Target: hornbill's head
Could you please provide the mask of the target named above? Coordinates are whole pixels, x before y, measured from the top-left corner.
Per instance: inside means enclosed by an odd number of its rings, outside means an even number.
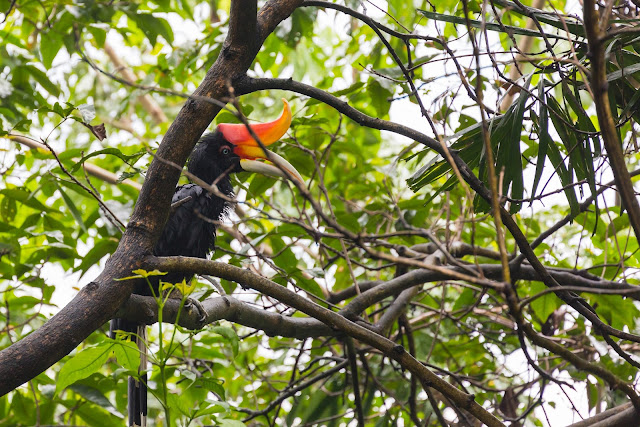
[[[220,124],[214,132],[204,136],[195,147],[188,164],[188,171],[210,184],[217,180],[219,184],[225,185],[218,177],[232,173],[244,171],[256,172],[271,176],[286,177],[285,169],[291,177],[303,183],[302,177],[290,163],[280,156],[261,147],[252,134],[258,137],[263,146],[271,145],[282,137],[288,129],[291,123],[291,111],[287,101],[283,99],[284,109],[280,117],[272,122],[250,125],[252,132],[250,132],[245,124]]]

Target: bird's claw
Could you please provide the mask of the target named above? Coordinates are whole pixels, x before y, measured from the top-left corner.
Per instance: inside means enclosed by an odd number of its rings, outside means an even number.
[[[193,305],[197,311],[199,315],[198,320],[200,323],[204,323],[207,319],[207,315],[206,311],[203,306],[198,300],[191,298],[187,298],[185,304],[185,308],[190,309]]]

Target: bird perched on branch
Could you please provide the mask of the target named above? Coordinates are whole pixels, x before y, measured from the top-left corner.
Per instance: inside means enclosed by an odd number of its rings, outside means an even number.
[[[289,128],[291,121],[291,109],[284,98],[284,109],[280,117],[272,122],[253,125],[235,124],[220,124],[214,132],[204,136],[194,148],[187,165],[189,173],[211,187],[207,189],[195,183],[178,186],[172,198],[173,209],[163,232],[154,249],[154,256],[183,256],[204,258],[215,249],[216,226],[232,205],[233,189],[229,174],[244,171],[255,172],[271,176],[284,177],[303,182],[302,178],[293,166],[282,157],[263,148],[279,140]],[[147,410],[146,369],[145,325],[119,318],[111,321],[110,330],[113,339],[117,330],[129,333],[137,343],[141,353],[140,380],[130,377],[128,387],[129,426],[145,426]],[[151,289],[145,280],[133,292],[145,295],[157,294],[159,281],[157,275]],[[163,282],[178,283],[192,278],[191,274],[171,273],[162,277]],[[255,135],[261,143],[255,140]]]

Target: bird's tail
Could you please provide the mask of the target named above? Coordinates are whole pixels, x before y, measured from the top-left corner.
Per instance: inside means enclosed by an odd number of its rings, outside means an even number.
[[[110,334],[111,338],[115,338],[117,329],[132,334],[132,338],[137,344],[140,354],[140,365],[138,369],[140,380],[130,376],[128,379],[128,406],[129,426],[137,426],[146,427],[147,415],[147,376],[146,372],[147,363],[146,332],[146,325],[120,318],[111,319],[110,328]]]

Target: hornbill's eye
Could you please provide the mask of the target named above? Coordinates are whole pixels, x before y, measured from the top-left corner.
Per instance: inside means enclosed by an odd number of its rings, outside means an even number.
[[[231,152],[231,150],[229,146],[222,146],[220,149],[220,154],[225,155],[225,156],[230,154]]]

